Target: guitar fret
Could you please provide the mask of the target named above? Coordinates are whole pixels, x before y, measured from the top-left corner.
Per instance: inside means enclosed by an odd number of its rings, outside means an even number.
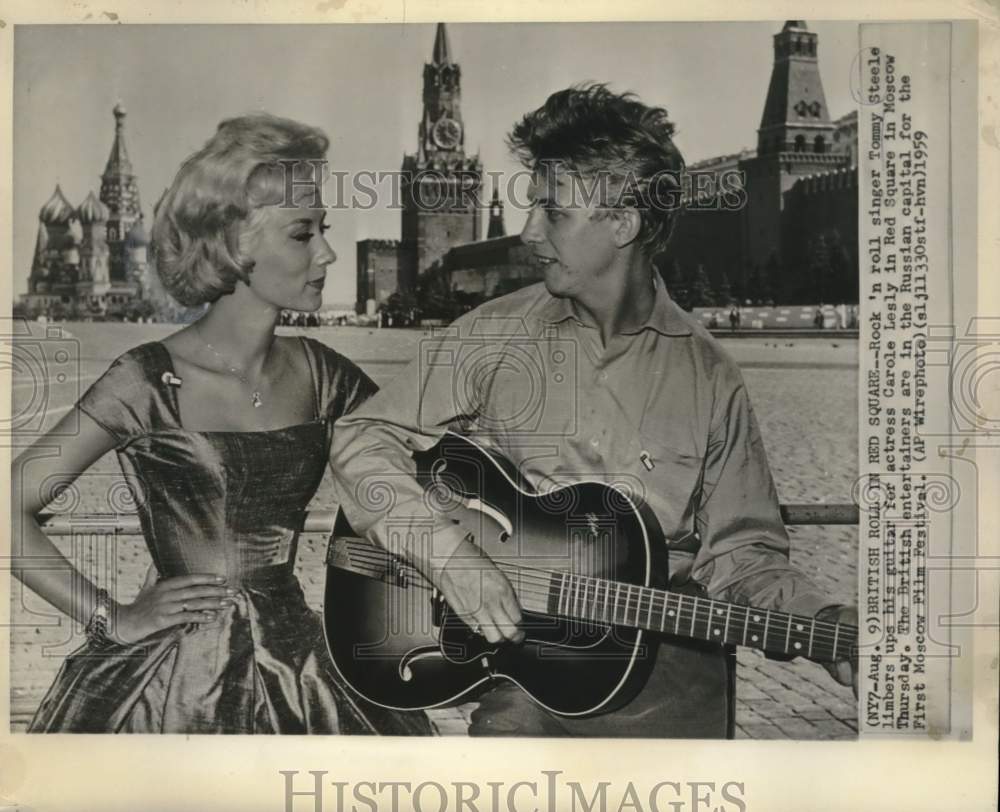
[[[749,607],[744,607],[744,612],[745,616],[743,633],[742,638],[742,645],[744,646],[748,645],[746,641],[750,616],[750,611]]]
[[[695,595],[692,598],[692,608],[691,629],[690,634],[693,638],[695,631],[695,623],[697,616],[697,609],[698,599]]]
[[[770,622],[770,618],[771,610],[767,609],[765,616],[765,622],[763,634],[763,648],[767,649],[768,645],[768,634]]]
[[[835,662],[837,659],[837,647],[839,632],[839,628],[840,624],[838,622],[835,626],[835,631],[834,636],[832,657]]]
[[[616,583],[615,595],[614,602],[614,606],[612,614],[612,623],[618,623],[617,614],[619,606],[619,600],[621,587],[621,583]]]
[[[726,617],[723,635],[723,642],[728,643],[730,619],[731,620],[732,604],[727,604],[727,608]]]
[[[812,657],[813,641],[815,629],[816,618],[814,616],[811,622],[807,653],[807,657]]]
[[[679,627],[681,616],[681,608],[682,600],[679,594],[676,596],[677,604],[676,614],[675,621],[675,634],[679,634]]]
[[[604,613],[604,618],[605,624],[608,624],[608,605],[610,594],[610,582],[605,581]]]
[[[706,632],[705,630],[706,639],[711,639],[711,633],[713,620],[714,606],[714,601],[710,600],[709,604],[708,615],[708,620],[706,626]]]
[[[623,614],[623,623],[627,624],[628,618],[628,614],[629,606],[631,598],[631,591],[632,585],[627,583],[626,588],[626,599]]]
[[[789,650],[790,638],[791,633],[792,619],[792,615],[789,613],[788,618],[786,633],[786,637],[784,647],[786,654]]]
[[[652,628],[652,624],[653,598],[654,597],[653,593],[649,593],[649,605],[647,615],[646,628]]]
[[[668,593],[664,593],[663,598],[663,605],[661,610],[660,631],[665,631],[666,621],[666,617],[668,598]]]
[[[561,615],[565,614],[564,607],[564,594],[567,575],[566,573],[559,573],[559,583],[557,599],[557,614]]]

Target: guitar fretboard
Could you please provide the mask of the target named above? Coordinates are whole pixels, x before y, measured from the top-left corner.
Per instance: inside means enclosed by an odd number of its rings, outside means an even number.
[[[606,625],[638,628],[681,637],[749,647],[771,652],[831,662],[851,657],[857,640],[857,627],[792,614],[588,576],[539,569],[497,561],[497,565],[510,579],[522,607],[529,611]],[[332,544],[327,563],[403,587],[430,588],[430,584],[410,564],[365,540],[341,537]]]
[[[682,637],[743,646],[822,661],[836,661],[850,656],[857,639],[857,627],[796,615],[614,581],[562,573],[551,573],[545,609],[538,607],[538,611],[605,624],[639,628]],[[538,605],[538,597],[531,588],[526,589],[515,587],[525,603]],[[516,581],[518,573],[509,572]]]

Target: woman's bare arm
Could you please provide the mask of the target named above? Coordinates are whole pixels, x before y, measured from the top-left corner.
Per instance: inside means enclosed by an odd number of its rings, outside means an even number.
[[[12,570],[15,576],[52,605],[81,623],[86,623],[94,612],[98,587],[79,572],[42,531],[37,520],[38,514],[51,502],[61,489],[71,485],[96,461],[116,445],[112,436],[81,410],[68,414],[45,435],[17,458],[12,465]],[[117,624],[111,631],[122,641],[131,642],[167,626],[213,620],[214,614],[233,594],[222,585],[224,578],[218,574],[196,574],[159,581],[148,579],[134,603],[116,610]],[[76,434],[70,432],[75,423],[79,426]]]

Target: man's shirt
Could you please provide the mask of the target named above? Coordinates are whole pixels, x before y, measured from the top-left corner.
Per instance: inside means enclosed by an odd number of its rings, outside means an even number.
[[[357,532],[370,534],[387,546],[389,529],[430,522],[434,528],[434,558],[440,565],[469,527],[456,528],[451,517],[436,513],[415,478],[411,452],[433,448],[447,430],[456,430],[502,453],[538,491],[584,479],[611,483],[644,501],[656,516],[672,549],[671,562],[685,559],[677,551],[693,553],[674,578],[694,577],[714,598],[809,615],[833,603],[788,562],[789,545],[760,433],[738,368],[715,340],[672,301],[658,279],[653,307],[645,324],[615,335],[603,347],[598,329],[578,319],[569,300],[554,298],[541,282],[483,305],[420,343],[418,357],[392,382],[335,425],[331,462],[345,514]],[[404,540],[401,552],[414,555]],[[404,532],[393,538],[417,538]]]

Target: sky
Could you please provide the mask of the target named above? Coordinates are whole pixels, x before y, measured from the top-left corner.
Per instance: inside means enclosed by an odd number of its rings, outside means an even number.
[[[153,206],[183,160],[209,139],[222,119],[259,109],[321,127],[330,137],[329,163],[334,171],[397,171],[404,153],[415,153],[422,106],[422,68],[431,55],[436,26],[420,24],[306,25],[70,25],[18,26],[15,30],[14,75],[14,293],[25,293],[40,210],[58,183],[72,205],[79,205],[91,189],[97,194],[115,132],[112,109],[120,99],[127,111],[126,140],[148,223]],[[448,24],[452,56],[461,65],[466,152],[479,153],[486,171],[513,172],[519,168],[507,153],[503,138],[514,122],[556,90],[586,80],[609,82],[614,89],[634,91],[647,103],[666,107],[677,128],[675,141],[688,163],[754,146],[773,62],[772,39],[783,21],[743,23]],[[354,302],[357,240],[400,237],[400,212],[381,205],[367,211],[341,209],[328,212],[328,238],[339,259],[328,271],[325,305]],[[806,21],[819,36],[819,63],[828,107],[834,119],[854,109],[850,88],[852,61],[858,50],[856,23]],[[508,234],[520,231],[525,215],[508,204],[504,213]]]

